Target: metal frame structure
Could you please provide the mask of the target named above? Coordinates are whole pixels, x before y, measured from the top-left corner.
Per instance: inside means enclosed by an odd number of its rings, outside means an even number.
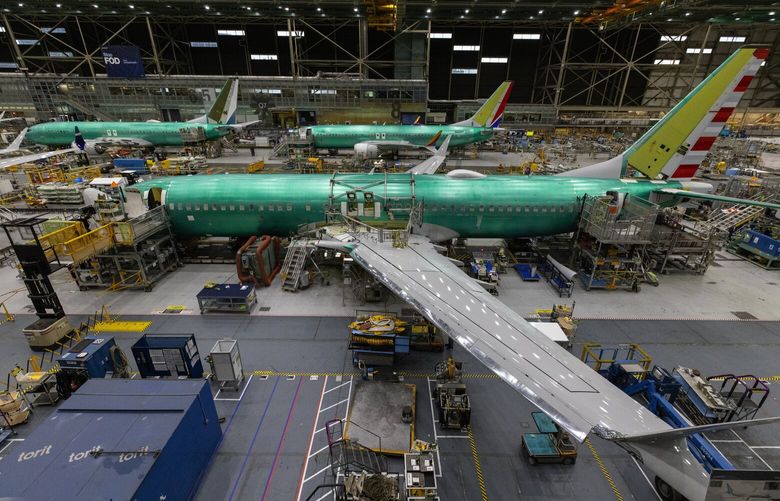
[[[397,102],[423,104],[429,96],[427,80],[431,76],[432,60],[447,46],[432,47],[431,32],[452,31],[470,29],[479,31],[476,84],[459,75],[439,75],[438,87],[445,77],[448,96],[453,88],[473,85],[473,99],[484,90],[481,57],[494,55],[488,47],[492,28],[538,32],[541,38],[520,50],[511,44],[501,50],[507,54],[506,78],[522,63],[533,69],[529,103],[524,105],[511,104],[507,111],[510,122],[546,125],[560,124],[572,112],[584,121],[590,117],[651,119],[672,107],[740,44],[718,41],[723,36],[746,36],[747,43],[771,45],[775,54],[780,48],[779,28],[767,18],[748,25],[736,21],[702,24],[703,11],[694,9],[690,23],[677,12],[674,23],[662,13],[634,13],[602,24],[584,24],[576,19],[517,19],[432,18],[434,14],[411,18],[410,13],[421,7],[414,2],[399,4],[394,31],[379,27],[370,15],[360,14],[371,5],[355,4],[358,14],[327,17],[284,15],[280,12],[259,12],[257,7],[245,6],[246,15],[226,11],[235,7],[216,1],[217,17],[204,11],[186,12],[176,2],[165,12],[105,10],[61,12],[41,11],[0,13],[0,44],[6,44],[18,68],[19,79],[0,71],[0,84],[11,91],[0,109],[29,111],[31,100],[40,119],[76,113],[101,119],[147,119],[168,106],[203,109],[191,94],[166,93],[177,83],[196,87],[201,80],[218,80],[222,78],[193,77],[202,54],[190,47],[195,25],[213,32],[208,37],[218,38],[218,29],[266,30],[306,31],[307,38],[292,36],[274,38],[277,59],[264,66],[276,76],[259,76],[249,53],[256,50],[257,37],[239,41],[228,65],[222,48],[210,54],[221,74],[243,73],[265,86],[242,91],[243,108],[267,106],[319,109],[335,106],[355,109],[375,100],[395,107]],[[750,110],[757,120],[775,120],[780,110],[780,56],[769,59],[742,101],[742,121]],[[112,86],[102,75],[106,68],[99,49],[107,42],[139,46],[148,77],[145,82]],[[158,88],[146,98],[130,98],[136,110],[113,113],[111,99],[98,98],[90,104],[71,86],[100,94],[110,87]],[[453,118],[465,116],[472,106],[470,102],[455,111]],[[32,45],[18,45],[17,39],[36,37]],[[280,89],[283,94],[263,94],[262,89]],[[68,37],[56,31],[67,25]],[[116,100],[129,101],[123,91]],[[560,4],[549,9],[569,8]],[[674,64],[656,64],[656,60]]]

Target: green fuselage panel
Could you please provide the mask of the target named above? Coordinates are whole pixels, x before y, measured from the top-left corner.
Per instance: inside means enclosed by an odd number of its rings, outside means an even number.
[[[420,146],[429,145],[433,139],[437,138],[435,145],[439,146],[448,135],[452,136],[449,146],[458,146],[482,141],[492,138],[493,129],[477,127],[421,125],[324,125],[322,126],[313,126],[309,128],[316,147],[321,148],[351,148],[358,143],[370,141],[403,141]]]
[[[38,123],[29,129],[26,135],[26,139],[37,144],[52,145],[70,145],[74,140],[76,126],[85,140],[92,140],[100,138],[125,138],[142,140],[160,146],[177,146],[185,144],[182,138],[182,129],[191,129],[202,128],[206,140],[214,140],[226,135],[230,128],[216,124],[203,124],[183,122],[57,122]]]
[[[401,207],[409,199],[412,189],[411,176],[407,174],[379,175],[340,175],[331,189],[331,175],[268,174],[264,175],[227,175],[161,179],[143,183],[139,188],[145,191],[155,186],[165,190],[165,204],[175,232],[180,235],[244,236],[268,234],[284,236],[296,233],[301,225],[324,221],[326,207],[351,210],[346,192],[355,192],[354,203],[365,206],[358,218],[367,221],[388,219],[387,207]],[[414,176],[414,192],[417,201],[423,204],[423,222],[452,230],[463,237],[514,237],[552,235],[575,230],[581,200],[584,195],[597,196],[612,190],[648,199],[651,192],[660,188],[679,188],[679,182],[664,183],[635,180],[627,181],[556,177],[529,177],[491,176],[479,179],[453,179],[442,175]],[[370,213],[378,204],[379,212]]]

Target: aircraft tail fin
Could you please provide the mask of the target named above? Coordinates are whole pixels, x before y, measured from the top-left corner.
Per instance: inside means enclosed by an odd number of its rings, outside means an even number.
[[[75,127],[74,134],[75,135],[74,139],[74,143],[77,148],[81,151],[84,152],[86,148],[86,143],[81,132],[78,127]]]
[[[623,153],[606,161],[557,174],[561,176],[593,178],[617,178],[626,175],[628,166],[652,179],[672,179],[676,181],[688,181],[693,177],[760,67],[770,52],[766,47],[748,46],[739,49],[730,56],[660,120]]]
[[[496,127],[500,124],[505,108],[514,85],[514,81],[504,81],[477,111],[473,116],[466,120],[452,124],[458,126],[469,126],[491,128]]]
[[[661,178],[679,180],[688,180],[692,178],[761,66],[770,53],[768,47],[746,46],[737,50],[685,97],[623,154],[623,167],[631,167],[651,179]]]
[[[14,140],[10,143],[8,147],[5,148],[1,151],[4,153],[8,153],[15,152],[19,150],[22,143],[29,128],[24,128]]]
[[[195,123],[205,123],[232,124],[236,122],[236,116],[239,80],[236,78],[227,80],[220,92],[213,103],[207,114],[201,116],[191,120],[188,122]]]

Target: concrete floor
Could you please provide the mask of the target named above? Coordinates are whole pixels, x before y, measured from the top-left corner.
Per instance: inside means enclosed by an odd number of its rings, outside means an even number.
[[[346,317],[276,317],[212,315],[160,316],[127,316],[126,320],[151,319],[151,333],[194,332],[203,356],[220,336],[238,339],[246,373],[252,378],[237,392],[214,390],[219,415],[224,417],[224,438],[201,483],[196,499],[306,499],[317,485],[329,479],[328,451],[324,428],[327,421],[346,417],[356,378],[346,347]],[[635,463],[621,448],[594,438],[593,450],[582,444],[576,466],[531,465],[520,452],[520,434],[535,429],[530,415],[534,408],[457,346],[453,356],[462,361],[473,406],[472,435],[453,430],[441,430],[434,421],[430,376],[437,361],[445,359],[449,353],[414,353],[401,360],[395,369],[405,374],[404,383],[417,385],[415,437],[439,444],[441,475],[438,479],[443,500],[473,500],[481,497],[472,447],[476,449],[488,499],[572,500],[612,498],[616,495],[602,473],[601,464],[610,473],[618,493],[625,499],[653,501],[657,498]],[[644,321],[586,320],[581,323],[574,353],[579,353],[583,342],[617,343],[640,342],[654,358],[654,362],[670,369],[679,364],[697,367],[706,375],[728,372],[778,378],[777,356],[780,346],[780,325],[776,322],[700,321]],[[773,426],[738,431],[738,435],[717,438],[726,450],[741,446],[741,460],[747,465],[780,468],[780,440]],[[26,314],[0,326],[0,366],[5,371],[31,354],[18,330],[34,318]],[[30,423],[19,427],[16,439],[23,439],[51,410],[39,406]],[[758,416],[780,415],[780,403],[773,395]],[[140,334],[121,333],[114,336],[126,352]],[[403,471],[399,460],[390,460],[390,469]],[[0,455],[13,457],[14,441]]]
[[[680,319],[707,319],[730,320],[738,318],[733,312],[746,312],[760,320],[780,320],[777,295],[780,291],[780,278],[775,271],[766,270],[722,251],[714,264],[704,275],[676,273],[659,277],[661,283],[657,288],[644,284],[640,292],[595,290],[587,292],[577,280],[572,298],[561,298],[547,282],[523,282],[513,270],[501,276],[499,300],[526,317],[539,308],[550,308],[552,304],[576,302],[575,316],[579,318]],[[235,266],[224,264],[188,264],[166,276],[156,284],[152,292],[134,291],[110,292],[102,290],[80,291],[65,269],[57,271],[50,278],[66,311],[71,314],[92,314],[106,304],[112,313],[127,315],[144,315],[160,313],[168,305],[185,306],[184,314],[198,313],[196,296],[206,282],[236,282]],[[265,316],[301,315],[322,316],[351,316],[356,308],[355,301],[344,301],[338,270],[333,268],[330,287],[317,282],[308,289],[293,294],[281,290],[278,280],[272,286],[258,290],[258,305],[250,314]],[[0,299],[12,313],[30,312],[25,291],[13,268],[3,267],[0,271]],[[373,304],[370,308],[400,308],[404,305],[392,297],[387,303]]]

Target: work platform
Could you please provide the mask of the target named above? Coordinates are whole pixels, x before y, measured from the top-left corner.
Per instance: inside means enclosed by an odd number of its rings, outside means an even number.
[[[399,382],[377,381],[358,381],[353,384],[353,395],[348,420],[345,426],[344,436],[353,442],[358,442],[362,445],[378,453],[392,455],[402,455],[410,450],[414,437],[414,418],[416,411],[416,386]],[[402,414],[405,407],[411,409],[412,421],[405,424],[402,420]],[[367,431],[372,429],[375,433]]]

